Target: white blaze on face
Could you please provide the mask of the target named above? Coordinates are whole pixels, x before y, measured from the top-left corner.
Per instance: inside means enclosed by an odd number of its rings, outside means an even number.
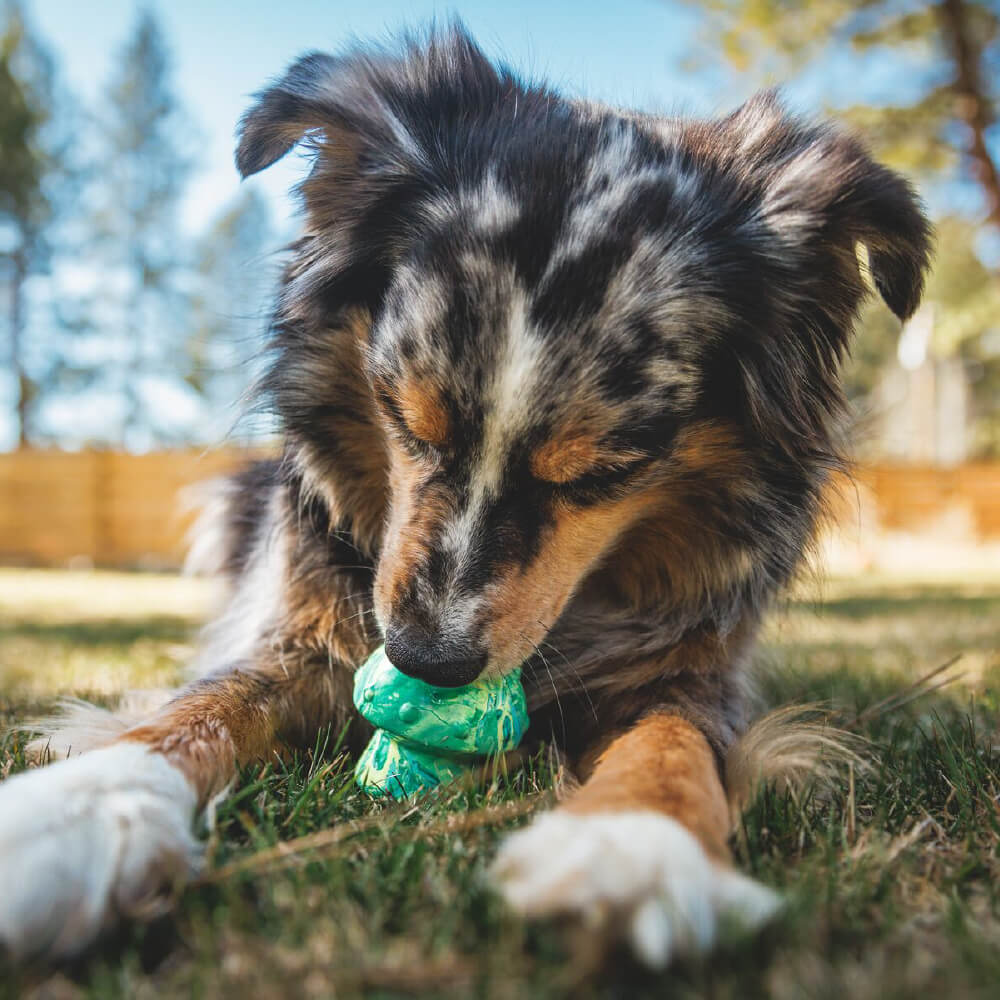
[[[468,502],[444,528],[440,544],[455,566],[454,577],[459,578],[478,544],[487,507],[500,494],[505,464],[512,445],[526,430],[538,402],[538,385],[546,351],[546,344],[529,325],[527,298],[522,290],[515,290],[511,296],[507,320],[483,401],[484,424],[481,438],[470,473]],[[479,604],[479,599],[462,598],[460,606],[456,604],[451,593],[436,595],[443,619],[465,619],[464,604]]]

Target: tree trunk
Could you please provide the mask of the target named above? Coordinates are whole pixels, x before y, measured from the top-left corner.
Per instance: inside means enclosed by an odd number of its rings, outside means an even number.
[[[965,124],[970,134],[966,153],[972,161],[974,173],[986,196],[989,222],[1000,227],[1000,172],[990,153],[986,141],[986,132],[994,122],[990,99],[983,86],[980,63],[981,54],[969,21],[967,5],[963,0],[942,0],[937,9],[940,24],[955,63],[955,77],[952,85],[957,101],[957,115]]]
[[[24,250],[19,250],[12,256],[13,272],[11,279],[9,313],[11,369],[16,382],[15,390],[16,396],[15,409],[17,425],[17,445],[21,450],[29,445],[29,427],[28,412],[31,399],[31,384],[24,369],[23,348],[24,318],[24,289],[27,277],[27,264]]]

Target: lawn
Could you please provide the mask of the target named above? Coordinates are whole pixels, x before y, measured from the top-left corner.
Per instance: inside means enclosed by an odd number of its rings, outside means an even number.
[[[755,941],[731,941],[709,959],[685,962],[658,976],[648,975],[595,931],[551,923],[522,925],[483,887],[483,871],[500,835],[550,799],[551,767],[541,759],[495,786],[433,795],[417,808],[378,807],[355,792],[334,732],[291,764],[274,763],[248,774],[219,812],[209,844],[211,865],[205,880],[185,893],[174,913],[150,926],[128,928],[87,960],[60,972],[0,973],[0,996],[107,997],[670,997],[995,997],[1000,989],[1000,815],[1000,756],[996,746],[1000,709],[1000,570],[968,578],[871,576],[811,583],[774,614],[759,658],[765,703],[823,700],[840,723],[871,739],[870,767],[848,773],[826,794],[766,788],[748,810],[733,845],[744,867],[788,894],[784,919]],[[178,678],[198,620],[213,597],[207,585],[164,576],[0,570],[0,723],[18,722],[50,707],[56,695],[69,692],[107,704],[125,687],[168,685]],[[0,742],[0,775],[23,766],[19,736]],[[936,690],[912,689],[913,682],[960,652],[962,659],[926,686],[951,681]]]

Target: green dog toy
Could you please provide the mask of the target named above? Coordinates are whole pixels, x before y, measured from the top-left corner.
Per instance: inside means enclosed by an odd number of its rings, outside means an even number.
[[[529,722],[519,668],[501,678],[485,678],[459,688],[439,688],[403,674],[394,667],[380,646],[356,672],[353,696],[357,709],[377,730],[355,766],[356,784],[371,796],[402,799],[458,777],[479,758],[488,757],[517,748]]]

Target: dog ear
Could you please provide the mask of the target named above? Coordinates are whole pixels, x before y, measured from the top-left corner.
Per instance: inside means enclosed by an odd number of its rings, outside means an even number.
[[[241,176],[245,178],[266,168],[285,155],[310,131],[323,129],[333,124],[329,96],[323,93],[336,78],[341,62],[326,53],[312,52],[292,64],[280,80],[255,95],[256,103],[242,116],[237,129],[236,163]]]
[[[885,302],[901,320],[908,319],[917,309],[923,292],[926,273],[930,265],[932,242],[931,227],[918,197],[910,184],[898,174],[873,160],[855,139],[841,139],[843,171],[835,199],[829,211],[868,250],[870,271],[875,285]]]
[[[807,123],[786,112],[776,92],[767,90],[751,99],[725,121],[736,134],[735,156],[743,159],[742,169],[749,170],[762,191],[761,213],[764,223],[804,259],[817,259],[812,251],[831,246],[853,253],[858,242],[865,244],[872,281],[887,304],[900,319],[907,319],[918,307],[931,254],[931,230],[920,201],[910,184],[896,173],[873,160],[861,142],[834,125]]]
[[[516,101],[513,76],[504,67],[494,67],[456,19],[446,30],[432,30],[426,37],[404,36],[396,48],[357,47],[338,57],[318,52],[307,54],[291,65],[283,77],[256,95],[256,103],[243,115],[238,128],[237,165],[242,177],[250,176],[275,162],[306,137],[314,137],[330,149],[331,155],[362,154],[366,168],[386,170],[427,167],[446,123],[493,109],[505,100]]]
[[[338,158],[356,157],[361,148],[375,149],[390,163],[394,154],[414,153],[413,140],[388,104],[383,85],[393,68],[393,61],[386,58],[374,59],[359,55],[340,58],[314,51],[298,59],[277,82],[256,95],[256,103],[242,116],[237,132],[236,163],[241,175],[247,177],[268,167],[289,152],[297,143],[310,136],[329,145]]]

